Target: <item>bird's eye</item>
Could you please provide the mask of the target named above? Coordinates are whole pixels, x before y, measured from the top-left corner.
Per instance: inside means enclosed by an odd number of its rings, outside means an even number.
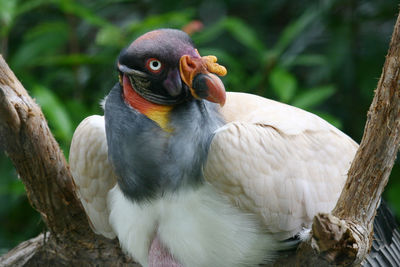
[[[163,66],[160,60],[153,58],[151,58],[147,60],[146,64],[146,68],[150,71],[154,73],[159,73],[162,69]]]

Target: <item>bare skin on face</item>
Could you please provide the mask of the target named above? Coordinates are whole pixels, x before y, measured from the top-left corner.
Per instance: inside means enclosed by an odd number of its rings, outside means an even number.
[[[151,245],[150,247],[148,261],[149,259],[149,267],[167,266],[172,267],[183,267],[181,264],[177,262],[161,242],[158,236],[156,236],[153,240]]]

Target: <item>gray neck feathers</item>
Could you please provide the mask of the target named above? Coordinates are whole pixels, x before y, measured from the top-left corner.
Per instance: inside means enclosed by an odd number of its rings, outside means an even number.
[[[127,105],[123,99],[121,86],[117,83],[111,91],[106,100],[105,111],[106,132],[109,158],[118,178],[118,184],[125,195],[135,201],[150,200],[161,196],[165,193],[190,187],[195,187],[203,182],[202,168],[206,161],[208,150],[214,131],[224,123],[217,110],[216,104],[195,100],[187,101],[175,107],[170,114],[170,127],[174,129],[172,133],[165,132],[154,122],[142,114]]]

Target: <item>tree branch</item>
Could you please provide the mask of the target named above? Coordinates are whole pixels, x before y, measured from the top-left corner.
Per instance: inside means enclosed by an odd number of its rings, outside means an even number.
[[[56,264],[75,263],[79,260],[80,266],[83,261],[92,265],[109,263],[111,266],[115,266],[132,263],[121,251],[117,240],[110,240],[94,234],[89,225],[87,218],[75,193],[73,180],[64,156],[48,127],[44,116],[39,107],[31,98],[0,55],[0,148],[4,149],[12,161],[21,179],[25,186],[28,197],[33,207],[39,211],[50,232],[50,236],[44,245],[38,245],[39,240],[46,240],[40,236],[18,247],[17,251],[25,251],[30,255],[29,259],[30,264],[46,262],[46,259]],[[24,254],[13,251],[0,258],[0,265],[12,260],[17,266],[27,264]],[[42,257],[37,257],[39,253]]]
[[[397,19],[386,59],[373,101],[370,107],[362,141],[350,168],[347,181],[335,208],[331,214],[319,214],[314,219],[312,230],[313,236],[309,243],[303,244],[298,253],[298,264],[305,265],[337,264],[342,265],[360,264],[370,249],[372,242],[373,223],[383,190],[386,185],[398,151],[400,142],[400,14]]]
[[[86,231],[90,229],[79,202],[76,197],[73,188],[72,178],[63,155],[49,129],[40,108],[31,98],[9,68],[1,56],[0,61],[0,107],[1,113],[0,130],[0,140],[6,152],[13,162],[25,186],[33,207],[40,212],[51,233],[61,235],[71,231],[71,223],[78,220],[82,225],[79,230]]]

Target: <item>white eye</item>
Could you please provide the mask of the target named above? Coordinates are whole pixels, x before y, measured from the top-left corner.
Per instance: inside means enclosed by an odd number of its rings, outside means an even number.
[[[150,68],[153,70],[159,70],[161,67],[161,62],[157,60],[152,60],[150,63]]]
[[[146,65],[147,69],[151,71],[151,72],[155,72],[156,73],[160,71],[161,71],[162,67],[162,63],[158,60],[154,58],[152,58],[148,60]]]

